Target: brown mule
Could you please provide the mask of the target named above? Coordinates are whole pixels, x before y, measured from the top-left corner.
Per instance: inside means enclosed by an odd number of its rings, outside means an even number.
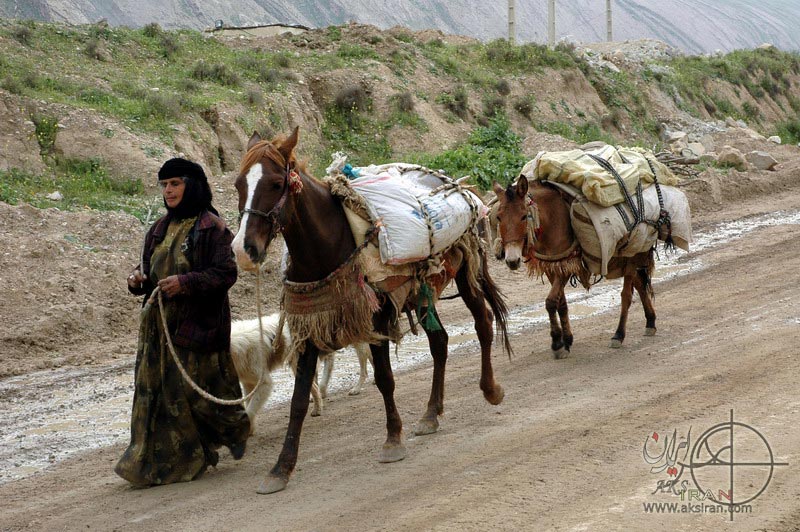
[[[297,163],[294,151],[298,140],[298,128],[288,137],[265,142],[256,134],[251,138],[236,183],[242,222],[232,245],[239,265],[250,270],[265,259],[266,249],[278,232],[282,233],[290,256],[284,287],[285,298],[292,290],[312,290],[323,294],[316,298],[326,304],[325,311],[304,316],[302,306],[312,307],[318,303],[305,293],[293,303],[285,301],[287,321],[299,352],[289,425],[281,454],[269,475],[258,489],[258,493],[270,493],[284,489],[297,462],[299,438],[308,407],[310,390],[318,356],[322,353],[359,341],[373,340],[371,347],[376,384],[383,397],[386,414],[387,436],[379,457],[380,462],[392,462],[405,458],[401,419],[394,400],[394,380],[390,363],[387,337],[397,319],[394,306],[388,298],[376,298],[357,266],[357,247],[340,199],[332,194],[329,185],[313,178]],[[480,387],[488,403],[499,404],[505,396],[502,387],[495,381],[491,361],[491,346],[493,338],[492,314],[499,328],[505,345],[509,350],[505,322],[507,311],[503,297],[488,274],[486,254],[478,245],[473,257],[464,257],[464,251],[444,258],[445,272],[435,288],[440,289],[454,279],[462,298],[473,316],[481,348],[481,370]],[[432,388],[426,411],[419,423],[416,433],[425,434],[438,430],[438,416],[443,413],[444,382],[448,337],[442,326],[439,330],[426,330],[434,363]],[[416,302],[417,294],[412,290],[408,300]],[[296,335],[296,328],[307,333]]]
[[[569,281],[580,282],[588,291],[591,274],[586,268],[581,258],[581,251],[571,225],[570,214],[571,197],[557,188],[538,181],[531,183],[522,175],[515,184],[504,188],[496,182],[493,187],[497,200],[494,210],[501,245],[495,248],[497,259],[504,260],[510,269],[515,270],[525,261],[531,276],[546,276],[552,286],[544,302],[550,319],[551,348],[556,358],[564,358],[570,350],[573,340],[564,288]],[[651,276],[654,269],[653,249],[630,257],[612,257],[609,263],[607,279],[624,278],[622,291],[619,324],[609,346],[616,348],[621,347],[626,334],[626,324],[634,288],[639,293],[644,309],[646,320],[645,334],[649,336],[656,333]]]

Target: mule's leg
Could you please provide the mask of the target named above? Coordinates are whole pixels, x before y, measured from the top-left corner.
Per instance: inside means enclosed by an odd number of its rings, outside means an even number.
[[[558,311],[562,334],[562,339],[564,346],[564,352],[560,358],[565,358],[569,352],[573,343],[573,335],[569,318],[568,307],[563,285],[562,287],[559,298]]]
[[[371,353],[369,348],[369,344],[363,343],[358,343],[353,346],[357,354],[359,363],[359,370],[360,370],[358,383],[349,391],[349,395],[359,395],[364,384],[367,378],[367,364],[371,357]]]
[[[301,430],[309,405],[309,396],[316,369],[319,352],[317,348],[307,342],[297,362],[297,369],[295,377],[295,384],[291,402],[290,418],[282,450],[276,463],[265,480],[261,484],[257,490],[258,493],[272,493],[283,490],[286,486],[296,464]]]
[[[619,321],[617,329],[610,343],[610,348],[618,348],[622,346],[626,333],[626,326],[629,309],[632,301],[634,278],[633,274],[624,275],[624,280],[621,295],[621,304]]]
[[[330,353],[322,358],[322,363],[323,367],[322,376],[319,386],[320,395],[323,399],[327,398],[327,391],[334,366],[335,353]]]
[[[652,288],[649,277],[644,269],[638,270],[633,284],[640,297],[643,306],[646,319],[646,323],[645,336],[654,336],[656,333],[656,314],[654,306]]]
[[[494,377],[491,359],[491,350],[494,334],[492,321],[493,317],[491,311],[487,308],[485,298],[482,293],[473,293],[467,278],[466,265],[458,271],[455,279],[461,297],[473,316],[475,328],[481,348],[481,370],[480,387],[486,400],[491,404],[496,405],[501,403],[504,397],[503,387],[497,383]]]
[[[565,345],[559,314],[560,305],[564,292],[565,279],[555,275],[548,275],[551,284],[551,288],[545,300],[545,305],[550,321],[551,349],[556,359],[564,358],[567,354],[564,349]],[[564,307],[566,311],[566,300]]]
[[[426,411],[419,421],[415,430],[415,434],[420,435],[430,434],[436,432],[439,426],[438,416],[443,414],[444,380],[447,357],[447,347],[449,338],[446,331],[443,329],[436,331],[429,331],[425,329],[434,363],[434,367],[431,391]]]

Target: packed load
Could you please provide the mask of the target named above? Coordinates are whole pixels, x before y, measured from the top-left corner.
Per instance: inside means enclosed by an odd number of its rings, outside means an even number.
[[[417,165],[402,163],[357,167],[343,166],[340,161],[328,169],[329,174],[334,170],[342,171],[350,178],[349,187],[363,198],[370,220],[379,227],[378,236],[381,260],[384,264],[397,265],[427,260],[446,250],[475,225],[487,212],[487,208],[477,196],[445,175]]]

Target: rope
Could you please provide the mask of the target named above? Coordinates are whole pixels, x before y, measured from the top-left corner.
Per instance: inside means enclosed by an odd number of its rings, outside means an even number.
[[[255,393],[263,382],[265,371],[262,363],[258,382],[254,388],[244,397],[237,399],[224,399],[218,398],[207,392],[194,382],[182,364],[177,355],[170,336],[164,310],[162,294],[160,287],[156,287],[148,302],[149,303],[155,298],[157,298],[161,320],[168,349],[175,363],[186,382],[200,395],[204,398],[212,402],[222,405],[231,405],[242,404],[251,398]],[[256,276],[256,288],[257,308],[259,327],[259,342],[262,353],[266,353],[266,348],[263,336],[263,328],[261,308],[261,303],[260,276]]]

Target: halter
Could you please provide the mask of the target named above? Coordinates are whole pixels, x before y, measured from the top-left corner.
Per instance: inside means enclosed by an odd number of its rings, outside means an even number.
[[[240,223],[245,214],[252,214],[265,218],[270,225],[269,233],[267,238],[267,242],[272,241],[277,235],[283,231],[284,227],[280,222],[278,218],[285,204],[289,194],[296,195],[302,191],[303,185],[302,180],[297,172],[289,167],[288,162],[285,169],[283,192],[278,201],[269,212],[264,212],[256,209],[248,208],[243,209],[239,214],[239,219]]]

